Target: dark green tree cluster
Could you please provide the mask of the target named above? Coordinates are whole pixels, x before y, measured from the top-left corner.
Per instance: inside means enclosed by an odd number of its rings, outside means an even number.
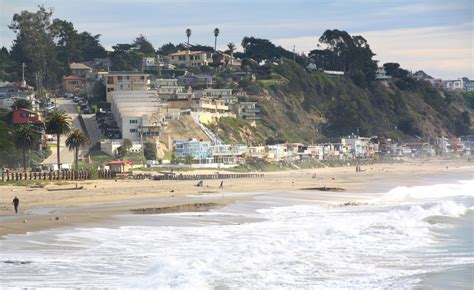
[[[304,65],[306,62],[305,58],[290,51],[286,50],[280,46],[276,46],[270,41],[266,39],[262,39],[253,37],[244,37],[241,43],[244,50],[244,54],[234,54],[237,56],[243,58],[249,58],[259,62],[263,60],[271,60],[269,61],[277,60],[282,58],[293,59],[299,64]]]
[[[21,75],[22,62],[26,65],[25,77],[28,83],[36,85],[40,88],[44,87],[51,88],[56,88],[60,82],[61,78],[68,70],[68,65],[72,62],[77,62],[91,60],[95,58],[101,58],[106,56],[106,52],[99,42],[100,35],[92,35],[86,31],[80,33],[76,30],[71,22],[58,19],[52,19],[53,10],[47,10],[43,6],[39,6],[36,12],[23,11],[15,14],[9,27],[16,35],[10,52],[6,48],[2,48],[0,55],[1,60],[4,65],[0,69],[0,76],[4,76],[7,80],[16,81]]]
[[[375,79],[375,72],[377,68],[377,63],[371,58],[375,55],[367,42],[362,36],[351,36],[348,32],[335,29],[336,30],[326,30],[318,41],[327,48],[321,49],[315,49],[310,52],[309,57],[318,67],[327,70],[343,71],[350,76],[357,85],[364,88],[369,82]]]
[[[152,57],[156,55],[155,49],[151,43],[143,35],[139,35],[131,44],[117,44],[111,48],[114,50],[111,52],[112,70],[119,71],[136,71],[141,69],[141,62],[143,57]]]

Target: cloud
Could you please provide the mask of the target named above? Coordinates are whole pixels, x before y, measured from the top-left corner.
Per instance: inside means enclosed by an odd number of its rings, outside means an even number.
[[[474,23],[470,22],[454,26],[442,26],[400,29],[367,31],[363,32],[356,32],[351,34],[361,35],[366,38],[372,49],[376,54],[375,59],[380,60],[381,63],[390,62],[398,62],[403,67],[414,71],[419,70],[424,70],[434,76],[445,78],[457,78],[463,76],[474,78],[474,69],[473,60],[474,54],[473,39]],[[294,44],[298,52],[308,52],[316,47],[317,37],[299,37],[297,38],[274,39],[273,42],[291,50]]]

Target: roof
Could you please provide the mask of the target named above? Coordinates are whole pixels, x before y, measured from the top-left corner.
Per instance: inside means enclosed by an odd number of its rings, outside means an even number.
[[[129,160],[113,160],[106,163],[109,165],[124,165],[126,164],[133,165],[133,161]]]
[[[28,109],[24,108],[20,108],[15,110],[16,111],[23,111],[33,114],[38,115],[38,113]]]
[[[85,69],[90,70],[92,69],[88,66],[81,63],[72,63],[69,65],[70,69]]]
[[[133,71],[110,71],[108,74],[108,76],[121,75],[143,75],[148,76],[149,74],[141,72]]]
[[[21,82],[14,82],[10,83],[6,83],[4,86],[1,87],[14,87],[26,89],[34,89],[33,87],[25,83]]]
[[[63,80],[85,80],[85,78],[76,76],[67,76],[63,77]]]
[[[175,53],[169,54],[169,56],[176,56],[189,55],[206,54],[207,54],[206,52],[202,51],[191,51],[188,50],[184,51],[179,51]]]

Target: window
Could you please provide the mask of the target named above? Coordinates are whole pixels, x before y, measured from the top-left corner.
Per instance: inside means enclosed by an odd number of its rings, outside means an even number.
[[[125,76],[124,78],[125,80],[129,80],[131,78],[129,76]]]
[[[114,84],[114,80],[113,77],[107,77],[107,84]]]
[[[107,92],[110,92],[114,91],[114,88],[107,88]]]
[[[134,119],[135,120],[129,120],[129,123],[132,124],[138,124],[138,120]]]
[[[121,76],[119,76],[117,77],[118,81],[122,81],[123,77]]]
[[[144,81],[145,80],[145,76],[140,76],[140,80]]]
[[[137,131],[137,129],[130,129],[130,133],[136,133]]]

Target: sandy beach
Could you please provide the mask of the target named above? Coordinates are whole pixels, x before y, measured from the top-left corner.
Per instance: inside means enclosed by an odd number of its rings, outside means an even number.
[[[324,168],[266,173],[263,178],[253,179],[224,179],[224,189],[219,189],[220,180],[204,180],[204,187],[195,187],[196,181],[111,180],[93,180],[78,182],[85,189],[69,191],[47,191],[46,188],[65,188],[75,186],[75,183],[56,185],[52,183],[43,188],[33,188],[17,186],[0,186],[1,195],[0,214],[0,237],[10,234],[19,234],[59,227],[95,224],[114,219],[116,215],[134,213],[139,214],[184,211],[201,211],[231,203],[239,200],[252,198],[252,195],[237,195],[232,193],[278,192],[283,191],[296,194],[317,187],[340,188],[338,192],[314,190],[314,199],[323,204],[338,204],[367,201],[394,187],[401,185],[409,186],[420,185],[424,178],[457,174],[474,174],[473,164],[462,160],[427,160],[388,164],[378,164],[362,166],[363,172],[355,172],[355,166],[331,168]],[[15,195],[20,199],[19,214],[15,214],[11,202]],[[199,173],[207,173],[200,169]],[[216,169],[208,171],[214,173]]]

